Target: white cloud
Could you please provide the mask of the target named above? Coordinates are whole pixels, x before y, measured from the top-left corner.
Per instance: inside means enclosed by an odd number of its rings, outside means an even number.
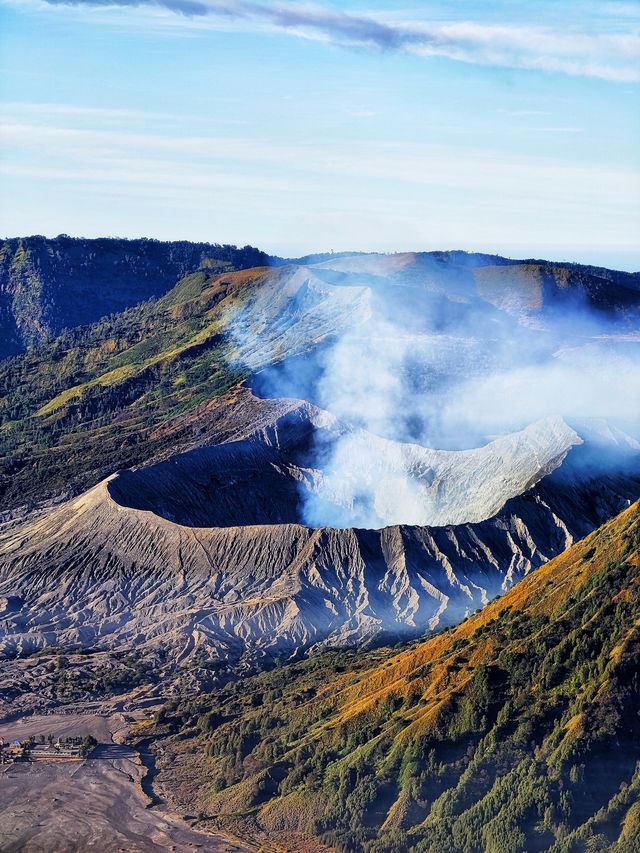
[[[298,245],[314,248],[319,236],[333,247],[360,248],[392,248],[416,246],[457,247],[471,234],[476,246],[520,244],[525,233],[530,244],[587,245],[598,239],[602,245],[633,245],[640,212],[638,177],[621,165],[571,162],[550,157],[517,155],[470,147],[368,140],[314,140],[302,143],[286,142],[277,145],[260,137],[178,136],[16,123],[1,127],[6,213],[13,208],[6,189],[13,179],[24,205],[26,177],[37,185],[37,217],[51,204],[53,214],[63,197],[68,208],[77,209],[79,198],[112,197],[128,198],[129,211],[119,210],[119,228],[109,223],[104,230],[120,234],[125,219],[152,200],[165,201],[192,219],[194,209],[207,210],[223,224],[235,210],[239,240],[246,239],[248,215],[252,220],[250,239],[267,246],[276,225],[291,241],[291,215],[295,211]],[[16,225],[5,225],[13,234]]]
[[[623,198],[636,190],[639,175],[619,166],[564,161],[550,157],[515,155],[469,147],[374,140],[287,142],[277,144],[254,135],[247,137],[210,135],[181,137],[155,133],[140,133],[7,122],[0,130],[0,137],[6,152],[18,157],[28,151],[36,152],[38,164],[44,164],[47,158],[65,158],[72,163],[114,164],[125,160],[128,169],[135,161],[154,169],[154,162],[170,161],[193,166],[201,171],[205,164],[236,164],[244,169],[254,165],[264,174],[264,166],[268,165],[289,174],[300,171],[310,175],[333,175],[341,179],[352,177],[472,190],[498,186],[507,187],[514,198],[531,189],[545,196],[552,188],[555,196],[562,198],[561,189],[570,179],[573,192],[564,196],[568,204],[602,200],[601,188],[608,187]],[[126,176],[128,181],[136,180],[137,167]],[[548,130],[565,132],[574,128],[548,128]]]
[[[156,113],[144,111],[127,109],[98,108],[49,102],[2,101],[0,105],[0,112],[7,113],[24,113],[37,116],[41,118],[45,115],[51,116],[78,117],[93,119],[139,119],[146,120],[159,119],[163,120],[175,118],[175,115],[166,113]]]
[[[292,35],[347,46],[355,46],[407,53],[427,57],[438,56],[468,63],[516,68],[598,78],[616,82],[640,82],[640,35],[627,32],[582,32],[566,28],[559,30],[537,26],[485,24],[474,21],[436,22],[391,20],[380,13],[359,15],[347,13],[326,5],[268,3],[237,0],[233,3],[210,0],[46,0],[50,5],[79,7],[96,10],[141,7],[163,12],[174,26],[178,20],[187,26],[240,26],[286,32]],[[155,23],[163,21],[156,17]]]

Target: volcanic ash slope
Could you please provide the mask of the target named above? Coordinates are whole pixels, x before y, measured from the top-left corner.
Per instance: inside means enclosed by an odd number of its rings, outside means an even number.
[[[479,450],[451,454],[401,446],[385,457],[387,466],[400,459],[419,484],[428,467],[431,485],[447,474],[446,487],[436,487],[443,519],[457,505],[465,480],[478,495],[473,512],[485,520],[439,526],[392,525],[379,529],[308,527],[299,523],[301,483],[317,489],[324,472],[298,466],[313,433],[320,429],[340,430],[335,421],[308,404],[290,402],[286,415],[242,440],[186,453],[157,465],[116,474],[81,496],[32,519],[4,528],[0,541],[0,647],[7,653],[25,653],[44,646],[163,647],[177,663],[195,662],[201,653],[229,660],[303,649],[322,642],[339,643],[418,633],[458,621],[625,506],[640,492],[640,479],[623,470],[592,476],[579,465],[588,445],[561,420],[498,440]],[[501,495],[501,510],[492,515],[496,495]],[[482,469],[491,488],[482,489]],[[467,471],[477,471],[478,487]]]

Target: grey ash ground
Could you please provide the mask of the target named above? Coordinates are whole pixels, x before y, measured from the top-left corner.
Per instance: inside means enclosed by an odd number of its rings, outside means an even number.
[[[181,815],[175,814],[157,797],[149,798],[144,780],[149,771],[136,749],[122,742],[133,715],[103,708],[102,714],[75,713],[32,716],[0,725],[0,737],[25,739],[31,735],[72,735],[79,731],[90,732],[99,744],[89,757],[81,761],[17,763],[0,767],[0,849],[5,853],[78,853],[86,851],[101,853],[156,853],[161,850],[187,851],[192,850],[235,853],[252,849],[223,835],[212,836],[191,829]]]

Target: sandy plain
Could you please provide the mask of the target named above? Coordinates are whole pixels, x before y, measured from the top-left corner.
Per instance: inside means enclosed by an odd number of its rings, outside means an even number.
[[[129,721],[121,711],[108,714],[55,714],[25,717],[13,722],[0,723],[0,737],[10,740],[50,734],[59,736],[92,734],[100,744],[86,760],[13,764],[0,767],[0,852],[5,853],[155,853],[159,851],[210,851],[214,853],[242,853],[254,849],[222,835],[214,836],[193,830],[181,816],[172,814],[166,803],[156,796],[149,783],[148,758],[123,742]]]

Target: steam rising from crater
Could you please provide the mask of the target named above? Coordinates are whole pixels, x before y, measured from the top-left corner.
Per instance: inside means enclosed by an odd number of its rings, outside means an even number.
[[[330,317],[312,351],[285,362],[262,378],[262,394],[306,398],[334,415],[343,428],[317,432],[311,464],[313,489],[306,479],[301,488],[304,521],[311,526],[380,527],[391,524],[444,524],[477,519],[479,507],[487,508],[487,489],[494,489],[497,498],[507,500],[510,490],[502,481],[520,473],[519,489],[533,469],[539,479],[561,461],[571,445],[581,442],[569,425],[593,439],[594,429],[584,426],[599,420],[634,433],[640,421],[640,297],[620,309],[614,296],[595,308],[590,294],[561,272],[557,281],[544,280],[532,288],[517,269],[499,268],[499,293],[494,282],[487,288],[488,266],[476,278],[472,270],[452,271],[450,282],[409,261],[401,275],[384,256],[330,261],[304,270],[309,282],[325,282],[322,308],[308,306],[288,321],[309,332],[309,345],[319,316]],[[608,431],[606,443],[600,440],[598,454],[640,449],[634,438]],[[340,289],[349,287],[367,311],[350,310]],[[507,436],[525,429],[526,441],[517,436],[491,443],[497,436]],[[533,441],[525,428],[539,421]],[[451,507],[458,501],[461,510],[452,514]]]

